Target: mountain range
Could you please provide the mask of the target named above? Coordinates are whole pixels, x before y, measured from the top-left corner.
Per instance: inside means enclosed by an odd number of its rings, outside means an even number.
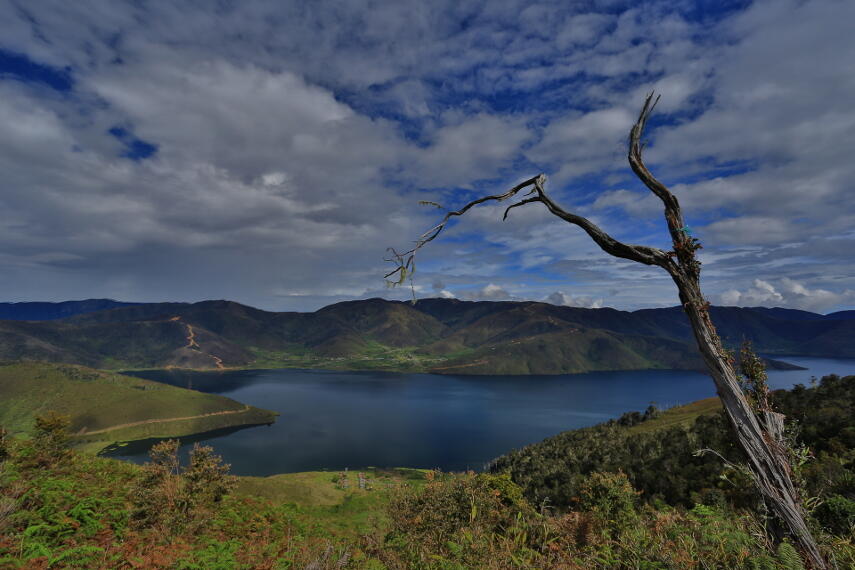
[[[229,301],[206,301],[195,303],[122,303],[106,300],[0,304],[0,359],[73,363],[107,369],[180,368],[210,369],[244,367],[296,367],[425,371],[450,374],[551,374],[606,370],[661,368],[703,370],[687,319],[679,307],[630,311],[566,307],[537,302],[471,302],[452,299],[422,299],[415,303],[374,299],[340,302],[309,313],[264,311]],[[734,347],[748,339],[762,354],[855,358],[855,310],[825,315],[783,308],[712,307],[711,315],[725,344]]]

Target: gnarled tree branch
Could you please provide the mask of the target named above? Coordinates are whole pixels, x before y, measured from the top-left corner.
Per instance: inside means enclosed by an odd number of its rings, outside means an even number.
[[[556,204],[545,192],[542,182],[546,180],[543,176],[535,185],[539,200],[545,204],[550,213],[566,221],[583,229],[602,250],[613,256],[627,259],[648,265],[658,265],[664,267],[671,263],[667,253],[657,248],[641,245],[635,245],[623,243],[609,235],[588,219],[566,211]]]
[[[584,230],[606,253],[648,265],[658,265],[667,269],[673,264],[668,254],[660,249],[642,245],[626,244],[614,238],[585,217],[566,211],[555,203],[543,189],[547,177],[543,174],[539,174],[515,186],[504,193],[481,197],[468,203],[459,210],[448,212],[441,222],[424,233],[416,241],[414,247],[405,252],[399,252],[392,247],[387,250],[391,255],[386,261],[395,263],[396,267],[384,276],[393,285],[402,283],[414,270],[415,256],[419,249],[435,239],[445,228],[452,217],[461,216],[476,205],[492,201],[504,201],[516,195],[525,188],[532,187],[530,193],[537,193],[532,197],[524,199],[507,207],[502,219],[506,220],[511,209],[538,202],[544,204],[551,213],[571,224],[578,226]],[[389,280],[393,276],[397,276],[396,280]]]

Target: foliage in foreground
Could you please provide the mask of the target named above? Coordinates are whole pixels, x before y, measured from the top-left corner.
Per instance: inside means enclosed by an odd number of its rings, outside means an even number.
[[[717,416],[701,416],[694,424],[640,432],[636,429],[656,420],[653,409],[596,428],[563,434],[542,448],[556,453],[551,459],[533,453],[514,456],[530,470],[479,474],[427,474],[427,482],[401,484],[363,498],[348,494],[344,503],[324,511],[232,494],[234,480],[209,447],[197,447],[183,468],[176,459],[176,442],[164,442],[152,449],[152,461],[144,467],[72,452],[67,447],[68,418],[53,413],[38,418],[32,440],[9,439],[0,428],[0,568],[176,568],[180,569],[285,568],[453,569],[476,568],[707,568],[802,569],[798,554],[789,543],[769,544],[761,518],[750,511],[750,484],[733,476],[722,481],[723,463],[714,454],[696,458],[704,462],[694,466],[681,455],[671,458],[668,454],[710,443]],[[814,460],[806,454],[798,473],[804,479],[823,551],[841,568],[855,567],[853,472],[853,397],[855,378],[826,377],[818,387],[774,394],[777,405],[800,423],[799,441],[810,442]],[[558,464],[547,473],[568,469],[570,475],[541,495],[546,478],[533,468],[547,466],[550,459]],[[660,489],[676,489],[675,495],[651,491],[656,472],[661,473]],[[369,511],[356,528],[353,507]],[[559,451],[573,453],[570,468]],[[332,490],[336,477],[320,477]],[[250,487],[268,484],[253,477]],[[557,498],[545,504],[544,496]]]
[[[206,446],[194,449],[189,466],[179,470],[173,442],[164,442],[154,450],[152,462],[142,468],[122,462],[75,453],[63,446],[63,419],[52,415],[49,421],[39,421],[36,436],[30,441],[5,441],[8,456],[0,464],[0,568],[179,568],[184,569],[301,568],[320,557],[330,543],[321,534],[312,535],[298,518],[293,505],[278,505],[227,495],[233,484],[226,467]]]
[[[521,490],[505,475],[490,474],[440,477],[420,491],[401,489],[390,505],[393,520],[391,533],[370,552],[390,568],[420,568],[443,569],[485,568],[636,569],[696,568],[749,569],[802,569],[802,563],[796,550],[786,541],[774,548],[766,542],[765,533],[753,517],[727,508],[699,504],[690,509],[643,504],[625,474],[594,472],[582,482],[577,510],[555,515],[536,510],[522,496]],[[824,535],[824,548],[842,569],[855,565],[855,546],[850,539]]]

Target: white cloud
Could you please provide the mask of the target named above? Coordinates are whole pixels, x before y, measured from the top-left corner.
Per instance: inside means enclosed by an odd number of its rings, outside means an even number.
[[[544,301],[553,305],[574,307],[589,308],[603,308],[603,299],[601,298],[594,299],[586,296],[575,296],[567,294],[561,291],[556,291],[545,298]]]
[[[621,108],[611,108],[592,112],[578,116],[571,116],[554,121],[545,128],[542,139],[527,152],[527,156],[534,162],[558,165],[558,172],[552,176],[558,181],[565,181],[589,173],[604,169],[625,168],[625,142],[627,134],[635,118],[628,110]]]
[[[445,288],[445,284],[440,280],[436,279],[432,284],[432,289],[435,296],[442,298],[456,298],[456,296],[450,291]]]
[[[784,307],[795,308],[812,311],[823,311],[846,302],[855,302],[855,290],[847,290],[841,293],[836,293],[819,288],[809,289],[803,284],[789,278],[784,277],[777,281],[776,285],[760,279],[755,279],[752,287],[742,291],[731,289],[726,291],[720,295],[722,305]]]
[[[761,244],[782,244],[798,240],[800,233],[796,225],[788,220],[765,216],[744,216],[725,219],[713,223],[702,229],[704,235],[713,239],[722,244],[746,246]]]
[[[425,187],[455,186],[464,188],[472,181],[483,178],[494,178],[506,169],[523,144],[530,136],[524,122],[516,118],[504,118],[483,114],[479,114],[439,128],[433,133],[429,146],[424,149],[412,149],[412,162],[405,175],[414,177]]]
[[[648,218],[657,214],[661,214],[663,210],[662,203],[656,196],[649,192],[635,192],[623,189],[605,191],[597,197],[592,206],[596,210],[602,210],[610,208],[619,208],[628,214],[635,217]]]
[[[500,301],[513,299],[513,297],[502,287],[493,283],[490,283],[485,286],[477,290],[461,292],[458,296],[462,299],[476,301]]]

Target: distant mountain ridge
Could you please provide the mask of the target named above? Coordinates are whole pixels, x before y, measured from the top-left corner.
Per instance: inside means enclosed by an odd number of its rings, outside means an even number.
[[[0,320],[52,320],[71,317],[76,315],[115,308],[136,305],[140,303],[121,302],[108,299],[87,299],[78,301],[48,302],[6,302],[0,303]]]
[[[606,370],[658,368],[703,369],[687,319],[679,307],[633,311],[565,307],[536,302],[472,302],[453,299],[422,299],[415,303],[372,299],[340,302],[311,313],[269,312],[228,301],[205,301],[197,303],[120,303],[98,310],[97,300],[78,302],[75,315],[57,320],[0,321],[0,359],[46,360],[115,369],[180,367],[205,369],[279,366],[420,371],[459,374],[551,374]],[[713,307],[710,312],[726,345],[736,346],[746,338],[762,353],[855,358],[855,311],[846,311],[825,315],[788,309]]]

